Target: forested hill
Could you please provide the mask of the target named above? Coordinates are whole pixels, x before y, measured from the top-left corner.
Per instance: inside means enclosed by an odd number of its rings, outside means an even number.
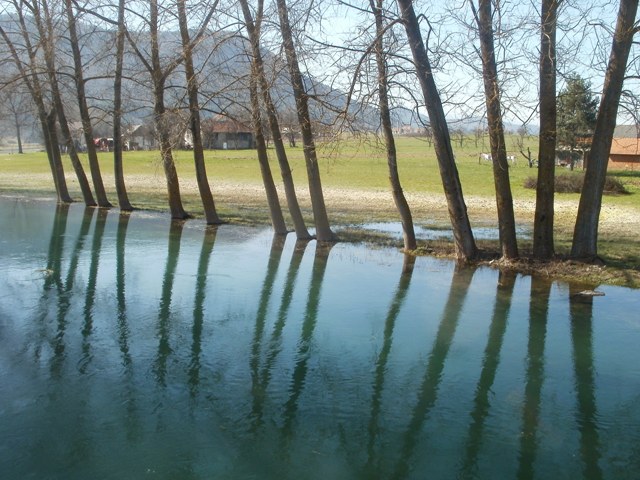
[[[249,43],[243,36],[231,33],[208,31],[194,49],[194,61],[200,88],[200,100],[203,117],[223,112],[248,123],[250,112],[248,82],[250,69]],[[97,134],[109,131],[108,119],[110,107],[113,103],[113,75],[115,67],[115,30],[98,27],[85,21],[77,24],[87,91]],[[150,76],[136,50],[148,61],[150,49],[149,34],[132,32],[125,48],[123,93],[125,110],[124,119],[127,124],[139,124],[147,122],[152,110],[153,101]],[[295,105],[283,55],[262,49],[266,70],[270,74],[271,91],[284,127],[295,124]],[[313,76],[306,74],[304,80],[311,99],[311,117],[321,125],[334,125],[347,104],[347,97],[344,92],[315,80]],[[73,96],[73,63],[68,36],[63,30],[57,34],[56,51],[56,62],[64,92]],[[180,63],[168,77],[165,95],[168,108],[177,110],[186,108],[185,73]],[[161,60],[165,67],[180,60],[182,52],[179,31],[160,31],[159,39]],[[375,129],[378,123],[377,108],[353,102],[350,106],[350,128]],[[0,19],[0,24],[17,45],[23,45],[17,20],[4,14]],[[10,56],[5,42],[0,42],[0,57],[5,65],[0,82],[16,75],[16,67],[8,60]],[[32,44],[37,45],[39,36],[34,22],[28,22],[28,29]],[[68,102],[69,118],[76,119],[73,102]],[[27,61],[26,52],[20,51],[23,61]]]

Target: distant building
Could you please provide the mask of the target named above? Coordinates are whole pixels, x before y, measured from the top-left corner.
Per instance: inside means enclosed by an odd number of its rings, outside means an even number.
[[[609,156],[608,169],[617,170],[640,170],[640,126],[632,125],[622,125],[616,127]]]
[[[203,121],[201,126],[204,148],[211,149],[254,149],[256,146],[253,131],[251,128],[231,118],[221,115],[217,115]]]
[[[124,147],[127,150],[149,150],[157,148],[155,132],[153,125],[149,123],[145,124],[133,125],[124,129],[123,137]]]

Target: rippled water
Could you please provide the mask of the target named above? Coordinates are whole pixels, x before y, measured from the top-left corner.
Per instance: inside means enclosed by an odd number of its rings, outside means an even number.
[[[200,222],[172,223],[165,216],[136,212],[129,216],[75,206],[58,208],[50,202],[0,200],[0,473],[1,478],[323,479],[450,478],[635,479],[640,471],[640,291],[602,286],[603,297],[576,296],[583,288],[529,276],[503,275],[491,269],[460,269],[452,262],[427,258],[407,259],[394,250],[340,244],[326,248],[273,237],[268,230],[229,226],[208,229]]]

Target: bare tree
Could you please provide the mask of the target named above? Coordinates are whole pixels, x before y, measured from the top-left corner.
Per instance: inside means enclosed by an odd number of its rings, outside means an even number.
[[[262,94],[262,99],[267,117],[270,131],[279,164],[289,211],[298,240],[309,239],[310,235],[306,227],[299,204],[296,193],[290,165],[287,156],[275,106],[271,96],[269,83],[266,74],[261,49],[260,35],[263,18],[263,0],[258,1],[257,11],[255,21],[252,14],[247,0],[240,0],[245,25],[251,46],[252,58],[252,75],[255,75]]]
[[[211,17],[217,7],[217,1],[211,6],[201,26],[200,32],[193,41],[190,37],[186,11],[185,0],[177,0],[177,7],[184,61],[184,65],[189,106],[189,124],[192,137],[193,152],[197,182],[207,223],[212,224],[218,224],[223,223],[217,213],[208,180],[204,158],[200,113],[198,79],[195,71],[192,52],[199,38],[204,34]]]
[[[76,146],[71,133],[60,88],[55,51],[56,41],[52,15],[49,5],[48,0],[35,0],[30,3],[24,0],[23,3],[32,15],[37,26],[40,37],[53,104],[65,144],[83,196],[84,202],[87,206],[97,206],[94,198],[87,178],[77,152]]]
[[[19,154],[23,154],[23,130],[27,125],[29,120],[32,116],[33,103],[28,94],[23,88],[24,84],[19,77],[11,76],[14,77],[0,83],[0,114],[10,118],[15,135]]]
[[[132,211],[133,207],[130,202],[128,195],[124,178],[123,163],[123,146],[122,123],[122,87],[124,56],[125,38],[125,0],[119,0],[118,4],[115,59],[116,63],[114,73],[114,96],[113,111],[112,115],[113,119],[113,139],[114,143],[113,152],[115,185],[120,209],[126,211]]]
[[[633,43],[633,39],[639,28],[636,18],[638,7],[638,0],[620,0],[616,26],[614,35],[599,109],[591,147],[587,157],[586,171],[579,204],[572,246],[572,256],[591,260],[597,257],[598,226],[609,154],[616,122],[617,113],[630,51]]]
[[[381,124],[385,140],[389,176],[394,202],[401,218],[403,233],[404,247],[406,251],[416,250],[417,246],[415,233],[411,211],[402,189],[398,169],[397,154],[391,119],[389,97],[389,89],[387,69],[387,63],[385,58],[384,39],[385,29],[383,11],[383,0],[370,0],[370,5],[375,18],[375,36],[374,47],[377,69],[378,98]]]
[[[287,230],[269,163],[266,141],[263,132],[262,122],[255,65],[252,65],[252,71],[249,77],[253,128],[256,140],[258,159],[270,213],[272,225],[275,233],[279,235],[287,235]]]
[[[95,145],[93,141],[93,130],[85,88],[85,83],[82,58],[81,54],[76,25],[76,19],[72,4],[72,0],[65,0],[65,9],[67,20],[67,25],[69,36],[69,41],[72,52],[74,67],[74,79],[79,110],[89,163],[92,180],[96,196],[97,203],[99,207],[110,207],[112,206],[107,197],[102,178]]]
[[[182,56],[176,57],[163,66],[160,51],[159,31],[160,23],[160,11],[158,0],[148,0],[148,17],[142,12],[137,13],[148,29],[148,31],[141,34],[149,40],[149,51],[148,55],[133,37],[130,31],[126,30],[129,41],[136,54],[151,78],[151,86],[153,97],[153,120],[160,149],[161,160],[165,175],[168,195],[169,208],[173,219],[184,219],[189,218],[189,214],[185,211],[182,202],[177,171],[173,157],[171,137],[171,130],[172,116],[166,107],[165,96],[168,78],[183,60]]]
[[[509,177],[509,168],[508,164],[501,107],[501,91],[498,79],[498,71],[495,57],[492,6],[491,0],[479,0],[478,9],[476,9],[474,2],[470,2],[479,31],[488,126],[491,151],[498,217],[500,245],[503,257],[509,259],[518,258],[518,252],[512,196]]]
[[[64,173],[55,126],[55,117],[50,116],[50,111],[45,102],[45,91],[39,75],[40,71],[38,67],[37,51],[31,40],[31,36],[28,31],[23,10],[16,0],[12,0],[19,27],[19,34],[15,41],[7,30],[0,25],[0,34],[8,48],[11,58],[22,81],[26,86],[35,104],[42,131],[50,167],[59,203],[71,203],[73,200],[69,194]],[[24,62],[16,46],[18,40],[23,47],[28,60]]]
[[[449,215],[452,226],[457,257],[461,261],[468,261],[474,259],[478,252],[468,216],[452,147],[449,131],[441,101],[433,76],[430,60],[420,30],[420,25],[411,0],[397,0],[412,53],[416,74],[419,80],[430,121],[430,126],[433,132],[434,144],[444,190],[448,206]]]
[[[556,33],[558,8],[562,0],[542,0],[541,16],[540,65],[540,121],[538,171],[538,177],[536,191],[536,206],[534,222],[533,255],[537,258],[545,260],[554,256],[554,238],[553,234],[554,220],[555,155],[557,134],[556,127]]]
[[[331,230],[326,210],[319,169],[308,104],[308,96],[298,62],[295,44],[289,18],[289,12],[286,0],[276,0],[281,32],[294,96],[296,104],[298,120],[301,132],[311,200],[316,231],[316,237],[319,242],[328,242],[335,241],[336,237]]]

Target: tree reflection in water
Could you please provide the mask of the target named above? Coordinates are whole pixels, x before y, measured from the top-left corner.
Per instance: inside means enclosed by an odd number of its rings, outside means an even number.
[[[594,311],[593,302],[608,302],[606,297],[591,298],[543,278],[444,266],[425,258],[399,257],[396,252],[365,254],[357,246],[315,244],[313,257],[304,254],[310,242],[286,242],[283,237],[252,236],[228,226],[193,228],[176,221],[165,227],[165,237],[141,232],[138,214],[122,214],[60,205],[43,235],[40,257],[19,257],[19,244],[2,243],[11,254],[0,256],[1,271],[47,270],[22,290],[32,289],[37,308],[12,313],[18,320],[0,324],[4,382],[14,386],[1,391],[0,438],[16,437],[24,448],[4,450],[11,477],[41,476],[52,469],[70,476],[106,465],[119,472],[117,462],[107,463],[100,453],[117,447],[128,460],[128,468],[140,474],[153,461],[168,475],[200,470],[209,479],[220,475],[277,478],[287,474],[319,478],[332,472],[346,478],[428,478],[431,463],[461,479],[501,475],[526,479],[558,474],[598,480],[638,464],[638,390],[628,385],[621,395],[611,358],[637,358],[637,349],[594,348],[598,323],[605,320]],[[562,427],[562,446],[566,462],[559,466],[547,444]],[[603,423],[628,438],[613,455]],[[615,327],[628,338],[638,338],[638,332],[608,320],[607,334]],[[56,452],[44,455],[38,446],[56,435]],[[607,390],[598,389],[597,378],[606,378]],[[24,393],[38,403],[22,403]],[[505,400],[504,392],[523,392]],[[462,327],[478,329],[469,335]]]
[[[477,468],[478,457],[481,450],[484,433],[484,423],[491,410],[490,394],[500,362],[500,355],[507,324],[516,277],[513,272],[501,272],[497,283],[495,303],[488,337],[483,357],[481,374],[475,391],[474,404],[474,409],[471,413],[471,421],[467,437],[466,448],[461,474],[462,478],[472,478],[478,475]]]
[[[167,364],[167,359],[172,350],[169,339],[170,331],[171,304],[174,287],[175,276],[181,244],[181,238],[185,221],[172,221],[170,226],[166,264],[162,282],[161,296],[158,316],[157,333],[159,340],[157,356],[154,365],[154,372],[156,380],[159,386],[166,387]]]
[[[531,298],[529,308],[529,331],[527,353],[527,366],[524,405],[522,411],[522,429],[519,456],[518,479],[524,479],[533,478],[538,443],[537,432],[539,423],[540,409],[544,379],[544,354],[551,283],[545,279],[533,277],[531,283]]]
[[[197,270],[193,316],[192,339],[191,357],[188,374],[190,392],[192,397],[196,397],[199,390],[202,343],[202,334],[204,318],[206,293],[206,289],[210,259],[215,243],[218,227],[216,226],[207,226],[204,232]]]
[[[598,425],[598,411],[595,396],[595,378],[593,354],[593,296],[580,294],[581,288],[570,288],[570,310],[571,332],[575,378],[575,388],[577,399],[577,411],[576,420],[580,436],[580,451],[583,463],[583,475],[586,480],[598,480],[604,478],[599,463],[601,458]]]

